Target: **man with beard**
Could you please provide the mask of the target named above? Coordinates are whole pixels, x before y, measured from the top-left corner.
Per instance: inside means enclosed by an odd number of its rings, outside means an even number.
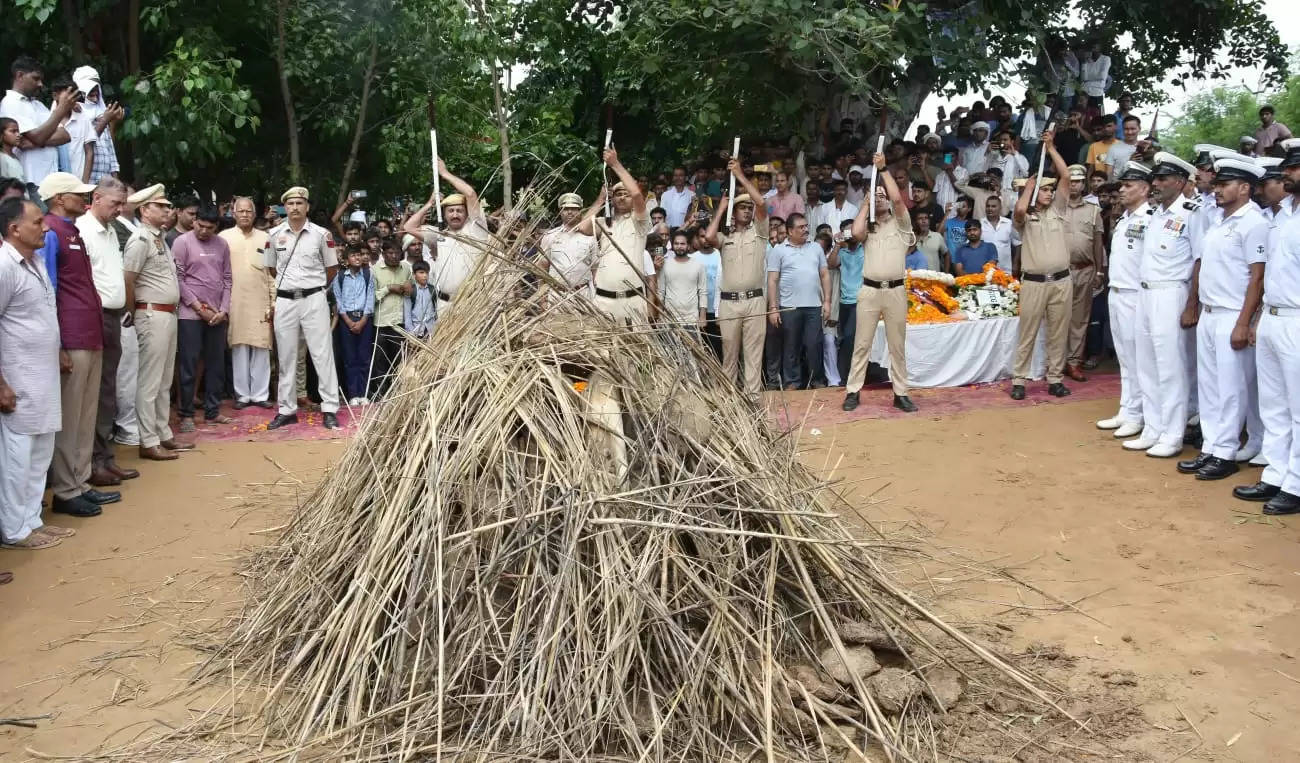
[[[604,161],[619,179],[611,188],[612,224],[607,228],[597,222],[596,213],[603,200],[602,195],[581,224],[582,232],[595,235],[600,251],[594,276],[595,304],[599,310],[617,322],[635,325],[647,324],[649,319],[648,295],[656,293],[655,269],[646,250],[646,240],[651,226],[645,198],[640,186],[621,162],[615,149],[607,147],[602,155]]]
[[[441,157],[438,162],[438,171],[441,177],[453,186],[455,192],[438,201],[433,196],[402,225],[402,232],[422,240],[435,255],[430,267],[430,283],[434,285],[438,299],[437,313],[440,319],[445,319],[462,285],[478,264],[490,235],[477,192],[470,184],[450,172]],[[436,228],[424,224],[425,217],[435,202],[441,205],[448,235],[441,235]]]
[[[1120,368],[1121,389],[1118,415],[1097,422],[1096,426],[1103,430],[1112,430],[1115,438],[1133,437],[1142,431],[1143,414],[1141,382],[1138,372],[1137,337],[1137,316],[1143,243],[1153,213],[1147,202],[1150,191],[1151,170],[1139,163],[1130,162],[1121,176],[1120,201],[1123,211],[1114,228],[1109,257],[1109,285],[1108,306],[1113,343]]]
[[[547,231],[541,238],[540,247],[543,258],[539,265],[548,270],[552,276],[574,290],[584,289],[590,284],[598,254],[594,237],[578,229],[583,216],[583,205],[581,197],[575,193],[566,193],[559,196],[558,205],[561,224]]]
[[[1192,281],[1197,285],[1201,314],[1197,324],[1198,396],[1200,402],[1203,443],[1199,457],[1177,463],[1179,473],[1194,474],[1198,480],[1220,480],[1238,472],[1239,436],[1254,400],[1251,392],[1255,387],[1254,349],[1250,346],[1251,325],[1262,300],[1269,222],[1250,198],[1255,184],[1263,177],[1264,170],[1246,157],[1235,156],[1215,160],[1214,190],[1220,213],[1199,243],[1200,255],[1193,269]]]

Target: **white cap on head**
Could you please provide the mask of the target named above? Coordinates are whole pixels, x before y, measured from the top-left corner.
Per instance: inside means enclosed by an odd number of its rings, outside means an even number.
[[[1151,171],[1154,178],[1167,175],[1181,175],[1188,179],[1196,174],[1196,167],[1190,163],[1169,152],[1160,151],[1155,154],[1154,159],[1155,164]]]
[[[90,66],[84,65],[74,70],[72,75],[72,79],[77,88],[84,94],[87,94],[96,87],[100,85],[100,76],[96,69]]]
[[[1236,151],[1225,149],[1215,149],[1208,152],[1210,157],[1217,165],[1218,160],[1227,159],[1248,162],[1254,162],[1253,158],[1244,155]]]
[[[854,165],[849,168],[849,174],[857,173],[864,175],[868,174],[868,170],[864,167],[859,165]]]
[[[921,140],[922,143],[928,143],[932,141],[942,143],[942,137],[936,133],[931,132],[924,135]]]
[[[1243,180],[1252,182],[1262,178],[1267,170],[1249,159],[1244,160],[1236,158],[1222,158],[1216,160],[1214,165],[1216,182],[1222,180]]]
[[[1291,138],[1286,140],[1281,141],[1279,145],[1285,151],[1290,151],[1300,149],[1300,138]]]
[[[1258,143],[1258,140],[1252,136],[1247,136],[1241,137],[1239,142],[1244,144],[1255,145]]]

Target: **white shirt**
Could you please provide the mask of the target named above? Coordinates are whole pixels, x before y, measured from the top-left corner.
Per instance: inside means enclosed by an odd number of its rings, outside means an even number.
[[[87,212],[74,221],[86,246],[86,251],[91,265],[93,281],[102,303],[103,308],[109,310],[122,309],[125,304],[125,292],[123,268],[123,256],[116,232],[112,227],[104,225],[91,212]]]
[[[858,215],[859,207],[846,199],[842,208],[836,206],[836,201],[827,202],[821,205],[822,223],[830,225],[832,229],[832,235],[838,233],[843,220],[852,220]]]
[[[959,150],[958,163],[972,175],[986,171],[987,166],[989,144],[987,140],[979,144],[973,143]]]
[[[851,182],[848,186],[846,192],[846,204],[851,203],[856,207],[860,205],[866,194],[869,187],[869,183],[864,181],[860,189],[855,189]]]
[[[1270,231],[1269,248],[1269,258],[1266,266],[1264,280],[1264,303],[1270,306],[1300,309],[1300,214],[1293,214]]]
[[[1198,282],[1199,299],[1203,305],[1232,310],[1242,309],[1250,278],[1250,265],[1266,262],[1269,222],[1254,203],[1248,201],[1231,215],[1223,216],[1207,229],[1202,249],[1201,266]]]
[[[1000,217],[996,227],[990,224],[987,218],[981,220],[982,240],[993,244],[997,250],[998,254],[997,267],[1004,271],[1010,273],[1012,268],[1013,223],[1008,217]]]
[[[90,112],[83,109],[79,111],[75,110],[63,126],[70,136],[67,146],[69,154],[70,166],[70,173],[80,179],[87,176],[84,174],[86,167],[86,145],[92,145],[92,162],[93,160],[93,145],[98,138]]]
[[[995,167],[1001,168],[1002,174],[1002,196],[1005,203],[1009,193],[1014,196],[1013,181],[1018,178],[1028,177],[1029,165],[1027,158],[1018,152],[1014,152],[1004,155],[999,152],[989,152],[986,156],[986,170]]]
[[[935,180],[934,193],[936,202],[947,212],[949,204],[954,204],[960,194],[953,182],[953,180],[949,179],[946,172],[941,171]],[[969,179],[969,174],[964,167],[958,166],[953,167],[953,175],[957,185],[966,185]]]
[[[1193,215],[1199,211],[1198,203],[1180,197],[1167,209],[1155,206],[1143,240],[1143,253],[1140,265],[1140,280],[1147,282],[1180,281],[1186,282],[1190,279],[1195,257],[1192,244]]]
[[[1109,168],[1109,179],[1113,181],[1122,173],[1137,150],[1137,143],[1129,144],[1123,141],[1118,141],[1108,149],[1101,159]]]
[[[1103,97],[1106,84],[1109,77],[1109,70],[1111,63],[1109,57],[1104,55],[1099,55],[1090,61],[1081,58],[1078,60],[1081,85],[1083,92],[1092,97]]]
[[[36,99],[26,97],[14,90],[8,90],[0,104],[0,116],[11,118],[17,122],[20,134],[37,129],[48,121],[51,112],[47,106]],[[18,156],[28,183],[38,184],[48,175],[58,170],[58,153],[56,147],[46,147],[18,151]]]
[[[658,204],[666,211],[666,222],[670,228],[681,227],[684,223],[686,214],[695,195],[688,186],[679,191],[674,187],[670,186],[662,195]]]
[[[1125,210],[1115,225],[1112,237],[1109,259],[1109,283],[1112,288],[1134,290],[1140,289],[1140,266],[1145,234],[1153,215],[1150,205],[1144,202],[1132,212]]]

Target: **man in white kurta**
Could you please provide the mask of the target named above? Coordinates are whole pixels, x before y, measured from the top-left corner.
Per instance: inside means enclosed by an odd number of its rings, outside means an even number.
[[[231,351],[232,383],[235,395],[234,408],[239,409],[252,405],[270,409],[274,404],[269,400],[272,336],[270,310],[275,298],[273,281],[266,267],[265,254],[271,243],[267,232],[256,229],[253,224],[256,216],[254,202],[248,198],[237,198],[234,204],[235,226],[219,234],[229,246],[232,278],[228,342]]]

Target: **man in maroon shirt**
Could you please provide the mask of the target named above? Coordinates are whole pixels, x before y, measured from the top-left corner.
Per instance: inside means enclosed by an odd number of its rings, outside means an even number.
[[[90,259],[74,220],[85,212],[85,195],[94,189],[68,173],[55,172],[49,175],[40,183],[38,190],[48,209],[45,219],[48,229],[43,250],[44,259],[55,264],[54,283],[61,344],[60,353],[62,420],[57,436],[49,483],[54,495],[52,508],[55,512],[84,517],[100,514],[99,506],[120,501],[120,493],[95,491],[89,484],[98,404],[103,345],[101,300],[94,284]]]
[[[194,398],[197,362],[202,355],[204,366],[204,405],[205,421],[208,425],[233,423],[233,419],[220,413],[220,404],[225,385],[224,370],[232,281],[229,246],[223,238],[215,235],[220,219],[216,206],[204,205],[199,208],[191,230],[178,236],[172,246],[180,292],[178,316],[179,393],[178,410],[181,432],[194,432]]]

